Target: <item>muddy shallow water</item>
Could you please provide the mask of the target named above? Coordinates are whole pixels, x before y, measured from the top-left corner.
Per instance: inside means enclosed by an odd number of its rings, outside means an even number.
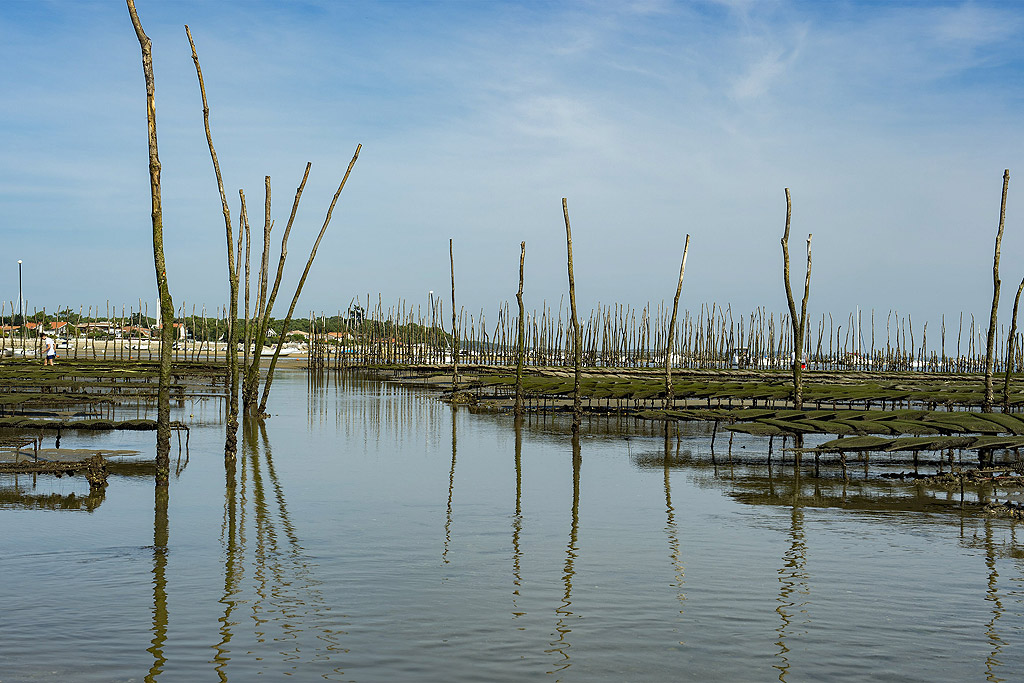
[[[90,501],[84,479],[0,479],[0,681],[255,680],[293,680],[616,681],[1021,680],[1024,676],[1024,538],[1010,521],[989,519],[900,483],[815,481],[807,472],[708,462],[709,437],[699,429],[667,444],[650,426],[597,421],[575,449],[560,419],[528,420],[517,429],[509,416],[475,414],[440,403],[429,394],[369,382],[333,380],[312,386],[297,369],[277,376],[265,429],[248,428],[234,473],[225,473],[218,408],[213,403],[184,405],[181,417],[193,423],[188,452],[172,449],[175,476],[166,499],[155,496],[151,478],[114,475],[104,497]],[[103,446],[152,452],[151,432],[106,435]],[[97,438],[63,434],[62,446],[96,448]],[[763,449],[763,440],[737,435],[735,449]]]

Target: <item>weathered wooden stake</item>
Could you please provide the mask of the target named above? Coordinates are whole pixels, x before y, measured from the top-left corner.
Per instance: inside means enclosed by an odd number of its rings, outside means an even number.
[[[671,318],[669,326],[665,360],[665,409],[670,408],[674,399],[674,395],[671,374],[671,359],[675,338],[675,327],[677,315],[678,304],[682,289],[690,236],[687,234],[685,240],[677,287],[674,298]]]
[[[1004,229],[1007,191],[1009,180],[1009,169],[1004,170],[1000,215],[994,253],[993,270],[993,296],[986,350],[985,373],[985,385],[982,412],[991,412],[993,404],[993,381],[994,351],[997,320],[997,312],[1000,290],[999,266],[1001,247],[1001,241]]]
[[[1014,302],[1012,314],[1011,325],[1008,337],[1005,373],[1003,391],[1003,412],[1009,412],[1010,408],[1010,381],[1011,375],[1014,365],[1014,348],[1017,326],[1017,320],[1019,304],[1022,292],[1024,289],[1024,279],[1022,279],[1017,291]]]
[[[282,332],[278,339],[278,343],[269,366],[257,414],[265,417],[267,403],[275,369],[280,353],[285,341],[285,335],[303,286],[314,261],[319,245],[326,232],[331,220],[332,214],[339,197],[345,186],[361,150],[361,144],[358,144],[350,162],[329,207],[322,227],[315,241],[302,274],[299,280],[282,327]]]
[[[574,364],[575,372],[574,377],[572,434],[578,437],[582,419],[582,409],[580,393],[581,366],[582,356],[582,337],[577,313],[573,263],[571,230],[566,197],[562,201],[567,240],[567,261],[573,337],[574,351]]]
[[[791,202],[790,191],[786,187],[785,192],[787,207],[785,229],[784,235],[781,241],[784,259],[784,281],[793,332],[793,359],[792,366],[794,389],[794,406],[797,410],[802,408],[803,395],[802,390],[802,371],[803,341],[806,322],[806,313],[811,272],[811,233],[807,239],[807,261],[804,292],[799,318],[797,312],[790,282],[790,263],[788,245],[791,217]]]
[[[161,190],[161,166],[158,155],[155,104],[155,84],[153,71],[151,42],[143,29],[134,4],[134,0],[126,0],[130,16],[140,45],[147,93],[147,109],[149,164],[151,186],[152,232],[156,277],[163,321],[162,330],[158,396],[155,482],[157,487],[167,487],[169,482],[170,420],[170,387],[171,355],[174,331],[173,325],[174,307],[168,285],[163,247],[163,236]]]
[[[456,321],[456,309],[455,288],[454,269],[453,246],[453,239],[450,238],[451,291],[452,303],[452,390],[457,392],[458,386],[458,370],[459,348],[459,328]]]
[[[522,392],[522,380],[525,346],[525,315],[523,299],[524,267],[526,244],[524,240],[521,244],[521,256],[519,270],[519,285],[516,297],[519,311],[518,323],[516,373],[514,415],[519,418],[523,413]],[[517,426],[517,438],[519,432]]]

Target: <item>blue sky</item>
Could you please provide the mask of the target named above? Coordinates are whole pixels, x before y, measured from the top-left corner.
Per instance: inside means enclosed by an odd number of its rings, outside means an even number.
[[[277,312],[282,315],[327,207],[357,143],[364,146],[306,285],[298,310],[338,311],[356,295],[425,306],[429,290],[448,293],[448,238],[455,240],[457,294],[467,311],[495,316],[499,302],[515,302],[520,241],[527,241],[526,298],[528,309],[557,303],[567,287],[561,197],[568,197],[580,305],[671,301],[685,234],[691,243],[682,304],[693,310],[710,301],[744,314],[757,306],[785,309],[779,241],[785,217],[784,187],[793,192],[793,251],[801,262],[807,232],[814,233],[811,314],[896,310],[922,321],[966,312],[986,316],[1003,168],[1012,169],[1002,267],[1004,322],[1024,270],[1021,171],[1024,4],[977,2],[804,2],[737,0],[717,2],[293,2],[136,0],[142,22],[153,41],[168,273],[176,304],[213,310],[227,301],[223,221],[203,129],[201,103],[183,24],[191,27],[206,78],[214,137],[235,219],[238,188],[246,190],[252,224],[262,225],[263,176],[271,175],[277,238],[282,231],[306,161],[313,166],[289,245],[290,262]],[[0,103],[0,227],[5,267],[0,263],[0,297],[17,300],[17,259],[23,259],[28,309],[154,303],[143,78],[139,48],[123,1],[9,0],[0,4],[0,73],[7,94]]]

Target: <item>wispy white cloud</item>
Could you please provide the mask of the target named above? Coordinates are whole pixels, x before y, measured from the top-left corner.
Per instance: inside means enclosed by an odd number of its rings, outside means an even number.
[[[220,209],[203,135],[194,74],[181,24],[188,22],[197,40],[211,99],[214,133],[229,188],[247,187],[251,199],[261,194],[263,174],[273,175],[276,197],[289,196],[307,158],[315,163],[300,220],[316,225],[356,142],[366,144],[303,301],[308,307],[330,309],[355,289],[407,297],[442,280],[449,235],[462,242],[464,295],[470,307],[491,306],[511,292],[500,276],[506,246],[516,269],[519,239],[527,239],[530,295],[554,301],[564,286],[559,199],[568,195],[578,233],[581,295],[635,302],[659,297],[673,281],[678,255],[662,246],[694,233],[686,296],[745,306],[780,303],[776,257],[782,187],[794,189],[796,226],[816,233],[815,305],[837,311],[850,305],[920,305],[878,277],[857,279],[855,270],[885,271],[895,254],[927,254],[900,267],[906,278],[945,287],[933,266],[958,230],[987,228],[992,199],[989,185],[1024,152],[1016,120],[1022,85],[1024,8],[995,2],[923,3],[641,0],[628,3],[409,3],[140,2],[139,10],[155,43],[167,218],[175,233],[167,248],[182,297],[194,302],[222,290]],[[87,225],[120,261],[145,264],[148,211],[141,71],[130,23],[108,4],[1,4],[0,69],[9,93],[0,107],[5,153],[0,159],[0,184],[27,189],[18,199],[0,195],[0,219],[8,225]],[[87,302],[108,299],[116,283],[100,275],[75,292]],[[43,243],[11,234],[7,249],[59,251],[79,246]],[[963,306],[981,289],[970,289],[947,300]],[[51,297],[65,297],[69,290],[55,281]],[[970,261],[973,242],[955,253]],[[1007,237],[1006,254],[1023,247]]]
[[[985,7],[974,4],[963,4],[944,8],[937,8],[932,13],[931,19],[924,24],[925,31],[934,35],[937,40],[943,43],[973,50],[1000,44],[1012,39],[1021,31],[1022,21],[1020,14],[1008,6]]]
[[[733,96],[741,100],[756,98],[767,92],[777,80],[783,76],[794,59],[793,53],[787,54],[780,50],[774,50],[763,55],[751,64],[740,78],[736,80],[732,88]]]

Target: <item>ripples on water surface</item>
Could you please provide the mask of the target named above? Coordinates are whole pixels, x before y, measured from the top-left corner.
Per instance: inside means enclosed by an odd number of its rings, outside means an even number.
[[[517,431],[510,417],[454,412],[428,395],[351,379],[310,386],[302,372],[279,375],[266,428],[249,428],[233,475],[224,471],[216,406],[189,407],[196,425],[166,501],[156,497],[149,478],[112,477],[105,498],[88,502],[83,479],[0,479],[0,599],[0,681],[111,681],[280,680],[287,674],[298,680],[615,681],[1021,680],[1024,676],[1024,554],[1011,523],[966,514],[901,484],[821,481],[787,467],[751,468],[708,458],[709,436],[698,432],[665,442],[651,426],[600,419],[575,450],[562,422],[533,420]],[[111,434],[103,445],[152,451],[152,434]],[[735,449],[765,449],[764,441],[736,436]],[[64,435],[63,444],[96,447],[96,440]]]

